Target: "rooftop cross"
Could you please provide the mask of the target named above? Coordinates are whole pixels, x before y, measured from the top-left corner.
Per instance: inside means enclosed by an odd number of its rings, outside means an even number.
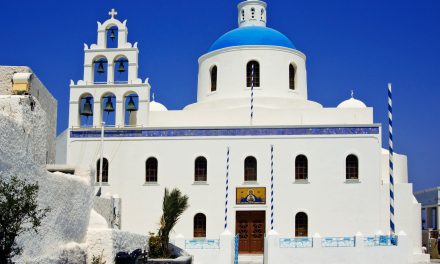
[[[355,91],[351,90],[351,98],[354,98],[354,92]]]
[[[118,14],[114,8],[113,7],[109,13],[108,13],[111,17],[112,19]]]

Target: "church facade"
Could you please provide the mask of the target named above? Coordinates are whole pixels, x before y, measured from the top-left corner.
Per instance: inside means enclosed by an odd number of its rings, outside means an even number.
[[[67,164],[96,167],[96,188],[102,188],[102,194],[118,195],[122,202],[120,213],[121,229],[144,234],[156,231],[162,211],[162,199],[165,188],[178,188],[189,197],[190,206],[175,227],[172,240],[184,239],[187,252],[194,252],[196,263],[215,263],[202,261],[207,252],[191,251],[191,245],[210,245],[209,251],[221,250],[217,240],[224,233],[238,234],[238,254],[264,254],[268,263],[276,263],[268,254],[277,246],[277,256],[303,254],[301,250],[353,248],[367,260],[374,260],[367,245],[389,251],[399,240],[407,245],[404,250],[384,254],[402,253],[405,262],[390,261],[385,263],[416,263],[427,259],[421,252],[420,206],[412,195],[412,185],[408,182],[407,159],[402,155],[394,155],[394,215],[395,233],[390,232],[390,189],[388,151],[382,148],[382,125],[374,122],[372,108],[352,97],[335,108],[328,108],[308,99],[307,88],[306,56],[283,34],[266,26],[266,3],[258,0],[247,0],[238,5],[238,27],[219,38],[199,60],[197,101],[181,110],[169,110],[163,105],[151,99],[149,81],[138,78],[138,46],[128,42],[126,21],[119,21],[114,10],[110,13],[111,18],[98,26],[97,44],[85,45],[84,79],[70,84],[70,107],[66,151]],[[315,260],[299,257],[296,263],[323,263],[324,258],[332,263],[324,253],[321,259],[311,251]],[[346,263],[340,259],[333,263]]]

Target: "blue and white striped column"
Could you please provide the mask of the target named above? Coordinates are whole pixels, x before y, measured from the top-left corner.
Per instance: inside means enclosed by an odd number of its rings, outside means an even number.
[[[252,124],[254,113],[254,67],[255,67],[254,63],[252,63],[251,78],[251,99],[250,112],[251,124]]]
[[[274,148],[272,144],[271,147],[271,230],[274,230]]]
[[[230,154],[230,150],[228,146],[227,150],[226,169],[226,186],[225,203],[225,207],[224,226],[224,230],[228,229],[227,228],[228,222],[228,208],[229,190],[229,168]]]
[[[390,188],[390,233],[392,236],[395,235],[395,231],[394,210],[394,187],[393,166],[393,140],[392,119],[392,85],[390,82],[388,85],[388,110],[389,132],[389,166]]]

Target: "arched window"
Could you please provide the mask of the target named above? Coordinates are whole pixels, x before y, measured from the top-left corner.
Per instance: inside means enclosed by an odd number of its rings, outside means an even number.
[[[308,178],[308,161],[306,156],[302,155],[298,155],[295,160],[295,180],[307,180]]]
[[[255,8],[251,8],[251,14],[253,20],[255,17]]]
[[[157,182],[158,176],[157,178],[158,172],[158,162],[156,158],[152,157],[149,157],[146,162],[145,181],[148,182]]]
[[[300,212],[296,214],[295,219],[295,236],[298,237],[307,237],[308,235],[308,218],[307,214],[303,212]]]
[[[358,159],[355,155],[351,154],[352,155],[348,155],[346,159],[346,179],[349,180],[358,180],[359,178],[359,166]]]
[[[117,48],[118,46],[118,27],[116,26],[110,26],[112,27],[108,28],[106,33],[107,33],[106,43],[107,48]]]
[[[245,19],[245,10],[243,9],[242,8],[241,13],[242,21],[246,20]]]
[[[216,91],[217,87],[217,66],[213,66],[210,71],[211,83],[211,92],[212,92]]]
[[[207,161],[205,157],[198,157],[195,161],[195,179],[196,183],[198,181],[206,182],[207,180]]]
[[[291,64],[289,66],[289,89],[294,90],[295,90],[295,83],[296,71],[295,67]]]
[[[264,12],[265,12],[263,8],[261,10],[261,20],[264,21]]]
[[[254,86],[255,87],[260,87],[260,70],[259,63],[256,61],[249,61],[247,65],[247,87],[251,87],[252,82]]]
[[[108,182],[108,180],[109,164],[107,159],[103,157],[102,179],[103,184]],[[96,175],[97,182],[100,182],[100,168],[101,170],[100,163],[100,159],[98,159],[96,165],[96,170],[97,174]]]
[[[244,177],[245,181],[257,181],[257,161],[255,157],[250,156],[246,158],[244,164]]]
[[[199,213],[194,216],[194,237],[206,237],[206,216],[204,215],[205,214]]]

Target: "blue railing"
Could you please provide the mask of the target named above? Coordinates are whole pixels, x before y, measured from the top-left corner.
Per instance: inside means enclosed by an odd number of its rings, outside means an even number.
[[[355,237],[326,237],[321,239],[321,246],[324,247],[355,247]]]
[[[219,249],[220,247],[220,243],[218,239],[195,239],[191,240],[185,240],[185,249],[205,249],[203,250],[210,249]]]
[[[239,234],[236,234],[235,238],[234,239],[234,247],[235,245],[234,252],[234,264],[238,264],[238,260],[239,246]]]
[[[305,237],[303,238],[280,238],[279,241],[279,247],[282,248],[312,248],[313,246],[313,238],[309,238]]]
[[[364,245],[369,247],[380,246],[397,246],[398,242],[398,237],[396,236],[381,235],[379,236],[369,236],[364,238]]]

